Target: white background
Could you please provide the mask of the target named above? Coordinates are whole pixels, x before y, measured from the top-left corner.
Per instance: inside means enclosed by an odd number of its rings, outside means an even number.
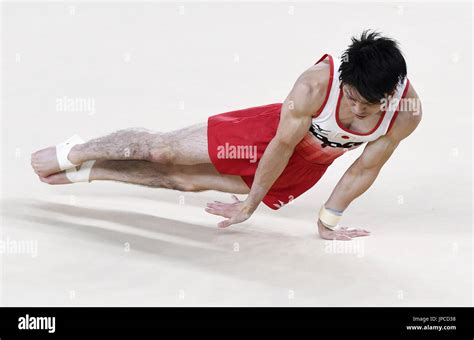
[[[38,305],[269,305],[352,306],[472,306],[472,4],[387,2],[381,3],[266,2],[226,3],[81,2],[7,3],[2,6],[2,240],[32,240],[38,243],[37,257],[5,250],[1,256],[1,304],[5,306]],[[422,101],[424,116],[419,128],[400,145],[371,188],[348,207],[342,223],[350,227],[361,226],[371,230],[374,235],[345,244],[321,240],[316,234],[315,221],[317,211],[360,150],[349,153],[335,161],[319,183],[292,204],[275,213],[262,205],[249,221],[226,230],[217,230],[218,217],[204,213],[205,203],[214,199],[229,200],[228,194],[214,192],[185,193],[113,183],[80,184],[54,187],[39,182],[29,164],[30,152],[59,143],[76,132],[87,140],[126,127],[140,126],[164,132],[207,120],[209,115],[247,107],[283,101],[298,76],[326,52],[338,56],[356,35],[366,28],[374,28],[399,41],[408,63],[408,76]],[[58,98],[93,98],[95,105],[94,113],[57,111]]]

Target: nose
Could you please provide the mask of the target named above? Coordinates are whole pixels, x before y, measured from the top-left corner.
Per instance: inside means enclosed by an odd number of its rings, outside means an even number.
[[[360,115],[363,115],[365,113],[365,109],[364,106],[358,103],[355,103],[352,105],[352,109],[353,113]]]

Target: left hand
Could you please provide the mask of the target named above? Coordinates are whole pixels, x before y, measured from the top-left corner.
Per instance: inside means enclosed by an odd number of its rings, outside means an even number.
[[[235,195],[232,195],[232,199],[234,200],[234,203],[225,203],[217,201],[214,201],[214,203],[208,203],[205,211],[212,214],[222,216],[227,218],[227,220],[224,220],[218,223],[218,228],[225,228],[233,224],[241,223],[249,218],[253,214],[253,209],[247,206],[244,201],[239,200]]]
[[[332,240],[344,240],[346,241],[356,237],[370,236],[370,232],[364,229],[351,229],[344,227],[334,230],[325,227],[319,219],[317,221],[319,234],[323,239]]]

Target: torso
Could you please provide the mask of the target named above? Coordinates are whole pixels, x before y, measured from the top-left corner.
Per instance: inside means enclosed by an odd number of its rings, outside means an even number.
[[[373,115],[362,120],[353,118],[355,117],[350,111],[349,107],[346,102],[342,99],[338,114],[340,121],[345,128],[352,131],[365,134],[373,130],[379,122],[382,117],[382,112],[379,112]]]
[[[310,131],[296,147],[296,151],[304,158],[312,163],[329,164],[345,152],[356,148],[365,143],[376,139],[395,128],[398,111],[395,106],[393,110],[381,111],[365,119],[356,119],[350,111],[349,107],[339,87],[338,72],[339,63],[334,61],[332,57],[328,56],[311,67],[309,72],[327,72],[328,86],[325,100],[319,111],[313,115],[313,122]],[[410,85],[408,79],[397,88],[396,96],[400,99],[405,94]],[[332,79],[329,77],[332,71]]]

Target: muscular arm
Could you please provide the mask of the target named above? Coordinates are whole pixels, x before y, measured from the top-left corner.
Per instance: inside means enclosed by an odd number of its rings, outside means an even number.
[[[320,93],[319,88],[324,88],[324,86],[314,86],[314,84],[310,84],[303,78],[296,82],[293,88],[283,103],[281,112],[279,125],[275,136],[267,147],[261,159],[257,168],[254,181],[249,194],[245,201],[245,205],[251,213],[254,211],[262,200],[278,177],[280,176],[294,151],[295,146],[301,141],[310,128],[312,116],[322,103],[325,93]]]
[[[339,181],[328,200],[325,204],[326,208],[342,211],[346,209],[351,202],[362,194],[370,187],[377,177],[382,167],[386,162],[399,144],[399,141],[386,136],[383,136],[375,141],[368,143],[362,154],[346,171],[343,176]]]
[[[287,165],[296,145],[301,141],[310,128],[313,115],[320,109],[326,97],[330,65],[324,61],[311,67],[301,74],[282,105],[279,124],[274,137],[267,147],[259,162],[251,189],[245,201],[240,201],[237,197],[233,197],[235,202],[230,204],[220,202],[208,203],[206,211],[212,214],[223,216],[227,219],[218,223],[219,228],[225,228],[233,224],[241,223],[250,217],[263,199],[273,184],[281,174]]]
[[[346,209],[351,202],[365,192],[374,182],[383,166],[391,156],[401,141],[410,135],[415,129],[421,120],[421,106],[417,112],[399,112],[399,118],[401,118],[388,134],[383,136],[372,142],[368,143],[360,157],[349,167],[334,189],[331,195],[325,204],[326,208],[342,211]],[[413,89],[407,94],[417,98],[416,94]]]

